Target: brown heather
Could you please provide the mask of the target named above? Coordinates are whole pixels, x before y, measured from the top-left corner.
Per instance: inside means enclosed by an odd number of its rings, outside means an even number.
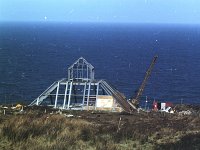
[[[44,111],[39,109],[31,110],[27,109],[25,114],[18,114],[14,113],[9,115],[0,114],[0,149],[11,150],[86,150],[113,150],[152,149],[200,149],[200,119],[199,115],[189,116],[180,116],[176,114],[160,114],[162,113],[136,114],[132,115],[116,113],[93,113],[85,111],[66,111],[65,114],[73,114],[73,118],[68,118],[62,114],[56,114],[44,113]],[[121,116],[121,122],[118,121]]]

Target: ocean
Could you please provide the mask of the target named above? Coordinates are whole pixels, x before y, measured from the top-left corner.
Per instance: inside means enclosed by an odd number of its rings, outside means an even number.
[[[200,104],[200,26],[196,25],[144,24],[134,24],[78,23],[50,23],[46,22],[36,23],[6,23],[0,23],[0,104],[22,102],[28,104],[43,92],[49,86],[56,80],[67,77],[67,69],[75,61],[82,56],[95,67],[95,79],[106,79],[128,98],[130,98],[135,95],[135,91],[138,89],[153,58],[157,53],[158,59],[152,73],[145,88],[141,101],[145,101],[146,95],[150,104],[154,99],[160,101],[165,102],[169,101],[175,103]]]

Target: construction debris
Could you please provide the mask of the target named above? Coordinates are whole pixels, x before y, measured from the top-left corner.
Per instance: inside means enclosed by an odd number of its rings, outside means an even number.
[[[180,115],[191,115],[193,113],[189,110],[185,111],[178,112],[179,114]]]
[[[74,117],[74,115],[70,114],[63,114],[68,118]]]

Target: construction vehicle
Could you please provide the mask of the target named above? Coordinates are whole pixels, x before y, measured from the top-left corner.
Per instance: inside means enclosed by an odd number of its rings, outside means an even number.
[[[147,71],[143,81],[140,87],[137,91],[136,96],[128,101],[132,108],[134,109],[138,109],[140,100],[140,98],[142,95],[147,82],[151,74],[153,68],[155,64],[158,57],[159,56],[155,55]]]

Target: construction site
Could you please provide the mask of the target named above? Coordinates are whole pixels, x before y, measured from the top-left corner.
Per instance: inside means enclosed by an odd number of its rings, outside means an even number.
[[[68,78],[64,78],[55,82],[27,106],[19,104],[15,105],[0,106],[0,139],[4,142],[0,142],[0,149],[29,149],[33,150],[40,149],[96,149],[120,150],[125,149],[129,150],[136,149],[200,149],[200,106],[179,104],[174,106],[171,102],[163,103],[154,101],[150,111],[140,107],[140,100],[150,75],[157,60],[158,56],[154,56],[152,61],[144,76],[144,79],[141,84],[134,97],[128,100],[124,94],[119,91],[107,81],[103,79],[95,79],[94,67],[82,57],[81,57],[68,68]]]
[[[139,89],[138,89],[135,97],[129,100],[120,92],[116,88],[109,84],[106,80],[102,79],[95,79],[94,74],[94,67],[89,63],[82,57],[81,57],[71,65],[68,69],[68,78],[64,78],[58,81],[56,81],[32,102],[29,106],[37,105],[38,106],[51,106],[55,108],[61,109],[72,110],[70,109],[77,110],[104,110],[114,112],[120,112],[124,111],[131,114],[135,110],[139,108],[140,98],[141,97],[148,79],[157,60],[158,56],[154,56],[154,57],[147,71],[144,79]]]

